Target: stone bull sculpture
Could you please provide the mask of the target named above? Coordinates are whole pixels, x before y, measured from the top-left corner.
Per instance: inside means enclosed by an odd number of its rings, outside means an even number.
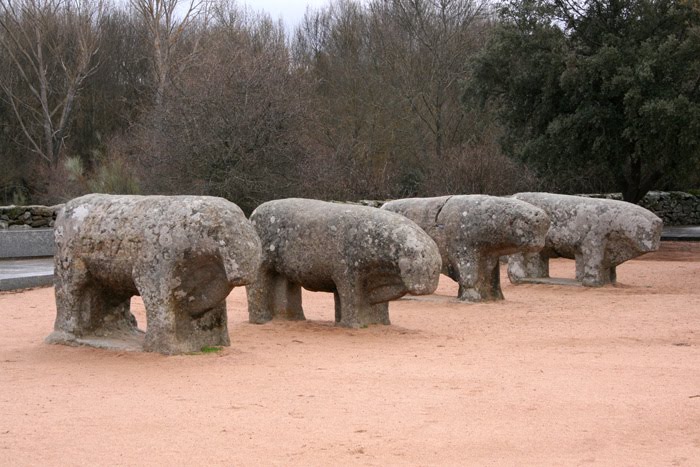
[[[649,211],[637,205],[620,201],[544,193],[519,193],[513,197],[543,209],[550,216],[551,226],[547,235],[545,246],[539,253],[513,255],[509,259],[508,273],[512,283],[536,282],[540,279],[549,277],[549,257],[576,259],[576,278],[582,285],[592,287],[616,282],[616,266],[634,257],[658,249],[663,224],[661,219]]]
[[[220,198],[188,196],[115,196],[94,194],[73,199],[65,205],[56,220],[55,291],[57,311],[55,330],[47,339],[48,343],[79,344],[110,347],[116,340],[137,341],[140,333],[130,309],[130,296],[141,295],[148,320],[142,350],[171,354],[198,351],[205,346],[229,345],[225,299],[233,287],[247,284],[254,279],[261,260],[260,242],[252,226],[237,205]]]
[[[261,238],[263,249],[263,261],[257,281],[247,287],[250,323],[263,323],[277,317],[295,320],[305,319],[302,307],[301,287],[314,291],[333,292],[335,300],[335,322],[342,326],[359,327],[371,324],[389,324],[388,301],[397,299],[407,293],[417,295],[432,293],[437,287],[440,268],[440,258],[437,246],[418,226],[404,217],[374,208],[303,199],[286,199],[264,203],[253,212],[250,218]]]
[[[541,250],[549,224],[548,216],[540,209],[526,203],[512,199],[481,195],[458,195],[430,198],[414,198],[391,201],[383,205],[382,209],[399,213],[414,221],[434,239],[439,248],[442,259],[442,272],[459,284],[458,299],[466,301],[483,301],[503,299],[500,283],[499,257],[517,252],[531,252]]]

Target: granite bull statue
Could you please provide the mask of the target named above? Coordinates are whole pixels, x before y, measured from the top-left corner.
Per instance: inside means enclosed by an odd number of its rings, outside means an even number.
[[[414,221],[434,239],[439,248],[442,259],[442,272],[459,284],[458,299],[466,301],[483,301],[503,299],[500,283],[499,257],[517,252],[532,252],[541,250],[549,224],[548,216],[540,209],[526,203],[512,199],[481,195],[457,195],[431,198],[414,198],[391,201],[383,205],[382,209],[399,213]]]
[[[419,295],[432,293],[437,287],[440,269],[439,251],[433,240],[414,223],[401,216],[374,208],[304,199],[286,199],[264,203],[253,212],[250,218],[261,239],[263,248],[263,260],[257,280],[247,288],[250,323],[263,323],[277,317],[293,320],[305,319],[302,307],[301,287],[314,291],[333,292],[335,300],[335,320],[338,325],[349,327],[360,327],[371,324],[389,324],[388,302],[409,294]]]
[[[594,287],[616,282],[616,266],[632,258],[658,249],[663,224],[661,219],[649,211],[639,206],[621,201],[544,193],[520,193],[512,196],[542,209],[550,216],[551,225],[546,238],[545,247],[538,253],[512,255],[509,259],[508,274],[513,284],[535,279],[549,277],[549,257],[576,259],[576,279],[585,286]]]
[[[145,306],[147,323],[142,350],[171,354],[198,351],[205,346],[229,345],[225,299],[233,287],[248,284],[255,278],[261,259],[260,241],[252,226],[236,205],[221,198],[188,196],[114,196],[93,194],[70,200],[58,215],[55,226],[56,253],[55,257],[57,314],[54,331],[46,340],[50,343],[105,346],[116,340],[138,340],[139,331],[130,309],[130,296],[141,295]]]

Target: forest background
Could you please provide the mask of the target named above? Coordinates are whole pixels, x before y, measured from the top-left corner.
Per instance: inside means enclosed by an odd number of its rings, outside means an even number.
[[[696,0],[512,0],[501,4],[479,0],[335,0],[322,9],[310,10],[293,32],[264,14],[253,13],[227,0],[131,0],[125,4],[93,0],[0,0],[0,204],[56,203],[87,192],[214,195],[232,200],[248,212],[266,200],[293,196],[339,200],[380,199],[465,193],[509,194],[527,189],[571,193],[621,191],[626,199],[636,203],[649,189],[691,189],[700,185],[700,7]]]

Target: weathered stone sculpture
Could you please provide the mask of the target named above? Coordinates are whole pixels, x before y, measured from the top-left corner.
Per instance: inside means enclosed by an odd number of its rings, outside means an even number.
[[[500,283],[499,257],[517,252],[533,252],[542,248],[549,223],[547,215],[540,209],[526,203],[512,199],[481,195],[458,195],[430,198],[414,198],[397,200],[386,203],[382,208],[404,215],[422,227],[437,242],[442,259],[442,273],[459,283],[458,299],[466,301],[483,301],[503,299]]]
[[[340,326],[359,327],[371,324],[389,324],[388,301],[397,299],[407,293],[416,295],[431,294],[437,287],[440,268],[439,252],[433,240],[415,224],[404,217],[374,208],[304,199],[286,199],[264,203],[253,212],[251,219],[261,239],[263,248],[263,263],[257,280],[247,287],[250,323],[263,323],[277,317],[295,320],[305,319],[302,307],[301,287],[314,291],[333,292],[335,299],[335,320]]]
[[[547,235],[545,246],[539,253],[514,255],[509,258],[508,274],[512,283],[537,282],[549,277],[549,257],[561,257],[576,260],[576,279],[585,286],[602,286],[616,281],[616,266],[634,257],[658,249],[663,222],[656,215],[637,205],[620,201],[544,193],[518,193],[514,198],[530,203],[542,209],[550,216],[551,226]]]
[[[233,287],[247,284],[254,279],[261,260],[260,242],[252,226],[236,205],[221,198],[189,196],[115,196],[94,194],[77,198],[67,203],[58,216],[55,227],[56,252],[55,259],[56,280],[55,289],[57,312],[54,332],[46,339],[48,343],[79,344],[110,347],[113,342],[134,341],[139,332],[130,309],[130,296],[141,295],[145,306],[148,321],[142,350],[171,354],[198,351],[203,347],[229,345],[225,299]]]

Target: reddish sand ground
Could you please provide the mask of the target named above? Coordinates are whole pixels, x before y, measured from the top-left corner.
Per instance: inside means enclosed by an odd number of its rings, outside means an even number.
[[[44,345],[43,338],[51,331],[55,312],[52,288],[0,294],[0,465],[287,465],[699,465],[700,456],[700,244],[665,243],[661,251],[618,268],[619,285],[597,289],[544,285],[513,286],[503,279],[506,302],[475,305],[454,303],[443,296],[456,294],[456,285],[444,277],[437,297],[391,303],[392,325],[353,330],[334,327],[332,295],[304,293],[307,322],[274,322],[263,325],[247,324],[244,289],[235,289],[229,298],[229,325],[233,345],[217,354],[173,356]],[[553,276],[573,276],[573,262],[559,259],[552,264]],[[144,321],[141,301],[133,300],[139,322]]]

